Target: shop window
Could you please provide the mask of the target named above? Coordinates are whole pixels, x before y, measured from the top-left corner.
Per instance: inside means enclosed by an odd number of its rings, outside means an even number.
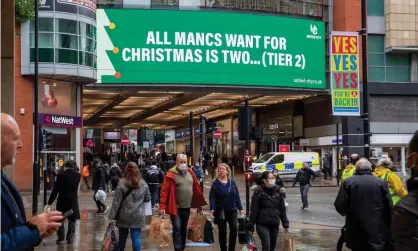
[[[77,36],[73,35],[63,34],[57,34],[56,37],[56,47],[60,48],[77,49],[78,47]]]
[[[78,62],[78,54],[76,50],[57,49],[56,50],[56,62],[58,63],[62,63],[77,64]]]
[[[368,53],[383,53],[385,52],[384,47],[385,49],[385,39],[384,35],[368,35],[368,41],[367,39],[368,45]]]
[[[39,48],[38,53],[39,58],[39,62],[47,63],[51,63],[54,62],[54,49],[52,48]],[[32,48],[30,50],[30,61],[33,62],[35,61],[35,50],[36,49]]]
[[[384,0],[368,0],[367,3],[367,14],[370,16],[384,16]]]
[[[385,55],[383,54],[370,54],[369,52],[368,61],[369,66],[384,66],[385,60]]]
[[[78,34],[77,27],[77,21],[73,20],[60,19],[56,19],[57,31],[57,32],[64,33],[74,34],[76,35]]]

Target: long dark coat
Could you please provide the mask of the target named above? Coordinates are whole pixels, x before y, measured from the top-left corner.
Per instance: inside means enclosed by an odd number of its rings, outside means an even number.
[[[48,204],[49,205],[53,204],[58,194],[56,209],[64,213],[72,208],[74,214],[68,218],[71,220],[75,220],[80,219],[80,214],[78,200],[78,189],[81,177],[80,173],[72,168],[68,168],[60,174],[58,174],[56,182],[52,192],[49,199]]]

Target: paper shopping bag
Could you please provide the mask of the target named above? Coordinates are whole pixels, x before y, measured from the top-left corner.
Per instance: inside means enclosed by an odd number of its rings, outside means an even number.
[[[193,213],[192,214],[192,219],[189,218],[188,230],[187,239],[188,239],[194,242],[203,242],[204,236],[204,232],[205,224],[207,220],[207,217],[201,214]]]
[[[153,243],[159,246],[161,228],[162,218],[159,216],[152,216],[150,227],[150,234],[149,238],[151,243]]]
[[[161,247],[170,247],[171,242],[172,244],[171,237],[170,228],[171,224],[169,219],[162,219],[160,226],[160,231],[159,242],[158,246]]]
[[[153,214],[151,202],[145,202],[144,205],[145,212],[145,216],[152,216]]]
[[[284,244],[283,251],[296,251],[296,247],[294,238],[293,238],[289,236],[285,236],[284,240]]]

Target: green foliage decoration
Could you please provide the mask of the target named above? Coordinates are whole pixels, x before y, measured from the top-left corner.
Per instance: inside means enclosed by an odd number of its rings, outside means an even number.
[[[35,9],[34,5],[36,0],[15,0],[15,23],[18,24],[23,23],[27,21],[33,20],[35,15]]]

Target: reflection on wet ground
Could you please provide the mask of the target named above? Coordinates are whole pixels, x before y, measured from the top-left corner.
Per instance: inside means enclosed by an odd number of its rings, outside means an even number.
[[[344,222],[344,218],[337,214],[333,205],[338,189],[337,187],[313,187],[310,189],[309,206],[309,210],[305,211],[300,209],[301,204],[300,199],[299,188],[287,188],[286,191],[287,196],[286,200],[290,205],[288,209],[288,217],[290,221],[290,231],[289,235],[295,238],[297,251],[336,251],[336,243],[340,234],[340,228]],[[52,236],[46,240],[38,247],[34,250],[41,251],[60,251],[71,250],[78,251],[101,250],[101,243],[108,224],[107,216],[100,215],[96,215],[97,210],[95,204],[92,199],[94,192],[82,190],[79,195],[79,203],[81,211],[81,219],[77,222],[75,239],[74,244],[70,245],[65,243],[59,245],[55,244],[56,236]],[[154,244],[150,243],[148,239],[149,235],[149,231],[146,227],[141,234],[142,250],[148,251],[159,250],[173,250],[173,247],[163,248],[159,248]],[[209,246],[197,246],[193,243],[185,249],[191,251],[205,250],[206,251],[219,251],[218,234],[217,226],[214,226],[215,243]],[[245,208],[245,187],[244,179],[240,177],[236,177],[236,181],[238,185],[244,208]],[[29,215],[31,208],[31,195],[24,195],[25,208]],[[275,250],[283,251],[283,239],[285,234],[282,230],[279,235],[279,240]],[[205,197],[208,198],[208,194],[211,182],[209,179],[205,184]],[[255,238],[257,247],[261,250],[261,242],[255,232]],[[108,193],[108,198],[105,203],[110,206],[112,202],[112,195]],[[128,246],[125,250],[132,250],[130,240],[128,236]],[[243,246],[238,244],[235,250],[242,250]],[[209,207],[203,207],[206,214],[209,210]],[[38,198],[42,201],[42,195]],[[40,210],[43,205],[39,205]]]
[[[108,224],[108,220],[106,216],[96,215],[95,210],[82,210],[81,219],[77,223],[77,229],[74,244],[70,245],[66,244],[66,243],[58,245],[55,242],[57,236],[53,236],[44,241],[36,250],[55,251],[74,250],[78,250],[82,251],[87,250],[101,250],[101,242]],[[299,251],[335,251],[335,244],[338,239],[340,231],[334,228],[335,229],[292,229],[288,235],[295,238],[297,249]],[[154,244],[150,243],[148,239],[149,233],[149,229],[144,229],[141,234],[142,250],[173,250],[173,248],[159,248]],[[215,225],[214,232],[216,242],[210,246],[202,247],[187,247],[186,250],[197,250],[216,251],[220,250],[217,240],[217,228]],[[279,235],[279,241],[276,250],[283,250],[283,239],[286,234],[281,231]],[[256,245],[261,249],[261,244],[259,239],[255,232]],[[127,241],[128,245],[126,250],[131,250],[131,245],[130,241]],[[236,250],[242,250],[242,245],[237,245]]]

